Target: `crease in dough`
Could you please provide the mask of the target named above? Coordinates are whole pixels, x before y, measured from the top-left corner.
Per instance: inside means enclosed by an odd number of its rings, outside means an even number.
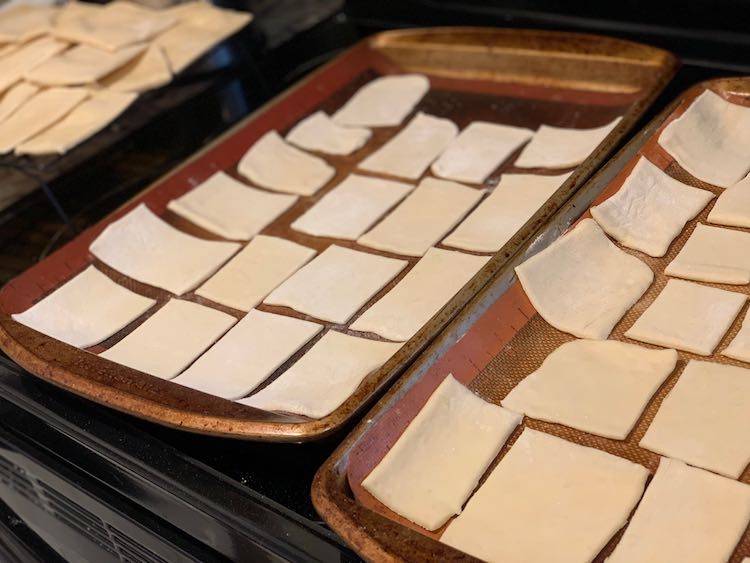
[[[710,223],[721,225],[739,227],[750,228],[750,174],[721,193],[709,213],[707,220]]]
[[[348,155],[365,145],[371,136],[371,130],[360,127],[345,127],[338,124],[322,111],[317,111],[299,122],[289,132],[286,137],[286,141],[303,149],[338,155]]]
[[[640,251],[654,257],[664,256],[673,240],[681,233],[687,222],[696,217],[714,197],[713,193],[686,185],[672,178],[642,156],[620,189],[612,196],[602,203],[591,208],[591,214],[603,230],[624,246]]]
[[[172,77],[168,62],[162,48],[157,45],[153,44],[148,47],[146,51],[130,62],[101,79],[101,84],[108,89],[119,92],[140,93],[163,86],[171,81]]]
[[[335,169],[323,159],[307,153],[285,142],[276,131],[270,131],[264,135],[247,151],[238,164],[238,172],[257,185],[270,190],[300,195],[312,195],[325,185],[335,174]]]
[[[5,92],[0,100],[0,122],[4,121],[23,105],[27,101],[40,91],[38,86],[22,81],[13,86]]]
[[[722,355],[748,363],[750,363],[750,312],[747,312],[744,318],[740,329],[736,335],[726,348],[720,352]]]
[[[352,395],[367,376],[379,368],[400,348],[401,344],[369,340],[329,330],[290,368],[266,387],[239,402],[263,410],[289,412],[317,419],[323,418],[337,409]]]
[[[430,85],[429,80],[426,76],[418,74],[405,74],[383,76],[369,82],[362,87],[333,115],[333,120],[343,126],[384,127],[400,125],[404,119],[416,106],[428,91]]]
[[[11,316],[14,320],[42,333],[78,348],[86,348],[97,344],[108,338],[138,318],[155,304],[154,300],[135,293],[117,284],[94,267],[90,266],[25,311]]]
[[[442,382],[384,457],[362,482],[363,487],[391,510],[428,530],[436,530],[461,509],[508,438],[521,421],[523,416],[483,400],[449,374]]]
[[[709,90],[705,90],[682,115],[667,125],[660,135],[658,142],[685,170],[698,179],[723,188],[729,187],[743,178],[750,169],[750,156],[745,148],[750,145],[750,108],[731,103]]]
[[[625,333],[625,337],[656,345],[679,349],[705,356],[711,355],[732,324],[747,300],[747,295],[676,279],[670,279],[663,290],[652,303]]]
[[[515,271],[530,301],[543,319],[557,329],[581,338],[601,340],[606,339],[616,324],[646,291],[653,281],[653,272],[645,263],[617,248],[592,219],[584,219],[573,229],[546,248],[517,267]]]

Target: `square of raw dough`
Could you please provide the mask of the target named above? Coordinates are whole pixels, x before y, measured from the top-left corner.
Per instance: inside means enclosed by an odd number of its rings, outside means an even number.
[[[480,252],[498,252],[547,201],[568,178],[570,173],[561,175],[503,174],[499,183],[486,199],[480,203],[442,243],[447,246]]]
[[[746,407],[750,399],[750,370],[734,366],[691,360],[661,405],[654,419],[640,443],[640,447],[737,479],[750,461],[750,444],[745,436],[745,431],[750,425],[750,410]]]
[[[371,227],[384,214],[414,189],[414,185],[378,178],[352,174],[332,190],[326,194],[314,205],[292,223],[292,229],[312,235],[355,240]]]
[[[349,249],[335,245],[331,245],[313,260],[301,268],[277,288],[265,299],[264,304],[286,306],[315,318],[336,323],[345,323],[380,290],[401,272],[408,265],[407,261],[390,258]]]
[[[486,264],[489,258],[436,248],[431,248],[394,288],[368,309],[349,326],[353,330],[375,333],[387,339],[402,342],[409,339],[415,334]]]
[[[155,304],[154,300],[137,294],[117,284],[94,267],[90,266],[23,312],[12,315],[14,320],[42,333],[77,347],[84,348],[95,345],[108,338],[139,317]]]
[[[171,379],[181,372],[208,348],[236,322],[236,318],[223,312],[187,301],[171,299],[142,324],[113,346],[100,354],[103,358],[164,379]]]
[[[746,149],[750,142],[750,108],[731,103],[710,90],[705,90],[682,115],[667,125],[659,137],[659,143],[685,170],[698,179],[720,187],[729,187],[743,178],[750,169],[750,161]]]
[[[698,224],[677,256],[665,269],[666,275],[699,281],[739,285],[750,284],[750,233]]]
[[[206,240],[189,235],[174,228],[151,212],[145,204],[140,204],[124,216],[106,227],[90,246],[89,251],[105,264],[138,281],[164,289],[178,295],[191,290],[211,275],[241,247],[238,243]]]
[[[204,354],[172,382],[227,399],[237,399],[245,396],[252,391],[311,339],[323,329],[321,325],[306,321],[256,310],[252,310],[232,328]]]
[[[0,21],[0,43],[24,43],[36,37],[50,32],[58,11],[57,6],[37,5],[26,3],[18,3],[4,7]]]
[[[290,130],[286,137],[286,141],[303,149],[338,155],[347,155],[364,146],[371,136],[371,130],[360,127],[345,127],[340,125],[333,120],[323,111],[318,111],[303,119]]]
[[[323,159],[305,152],[285,142],[276,131],[270,131],[264,135],[247,151],[238,164],[238,172],[243,176],[260,187],[276,191],[307,196],[314,194],[335,176],[335,169]]]
[[[314,249],[281,238],[262,235],[257,235],[234,257],[213,276],[197,289],[195,293],[214,302],[243,311],[249,311],[258,304],[274,289],[317,254]]]
[[[575,228],[517,267],[516,273],[529,299],[540,316],[553,327],[581,338],[606,339],[612,330],[632,305],[636,303],[652,283],[654,274],[645,263],[616,247],[592,219],[584,219]]]
[[[515,161],[514,166],[521,168],[547,168],[551,169],[572,167],[582,163],[620,122],[621,117],[617,117],[609,123],[600,127],[585,129],[564,128],[542,125],[540,127]]]
[[[557,563],[578,563],[592,561],[613,536],[624,524],[643,493],[648,471],[642,466],[593,448],[581,446],[553,436],[526,428],[522,434],[468,503],[463,511],[447,528],[440,541],[481,559],[494,562]]]
[[[348,335],[330,330],[316,343],[290,368],[266,387],[239,402],[262,410],[290,412],[316,419],[322,418],[333,412],[351,396],[366,376],[379,368],[400,348],[401,344],[375,341]]]
[[[653,395],[675,368],[678,357],[676,350],[654,350],[631,344],[615,341],[575,340],[562,345],[549,355],[538,369],[519,383],[501,402],[504,407],[532,418],[565,425],[593,434],[620,440],[625,439],[635,425]]]
[[[458,132],[457,126],[450,119],[436,117],[420,112],[405,127],[385,144],[361,162],[358,166],[362,170],[415,180],[421,177],[424,172],[435,159],[447,148]]]
[[[451,180],[469,183],[480,184],[519,147],[534,135],[534,130],[506,125],[477,121],[469,124],[452,142],[448,147],[432,165],[431,170],[437,176]]]
[[[428,91],[430,85],[429,80],[426,76],[418,74],[404,74],[379,77],[362,86],[333,116],[333,120],[337,123],[344,126],[358,126],[371,127],[394,126],[400,125],[403,120],[416,106]]]
[[[24,81],[21,81],[6,91],[0,100],[0,122],[4,121],[8,117],[25,104],[28,100],[39,92],[40,87]]]
[[[745,362],[750,363],[750,309],[744,318],[740,329],[736,335],[725,349],[721,351],[722,355]]]
[[[373,228],[358,239],[360,244],[381,250],[409,256],[421,256],[449,232],[476,204],[484,194],[484,190],[472,188],[453,182],[426,177],[413,192],[396,208]]]
[[[714,350],[731,326],[747,299],[745,295],[681,280],[670,279],[662,291],[648,308],[625,333],[626,337],[655,345],[675,348],[705,356],[710,355]]]
[[[67,48],[69,44],[46,36],[37,39],[0,58],[0,92],[4,91],[19,81],[27,70],[39,64]]]
[[[698,215],[715,195],[711,192],[686,185],[672,178],[645,158],[641,157],[619,190],[604,202],[591,208],[591,214],[604,231],[624,246],[638,250],[655,257],[661,257],[665,255],[672,241],[681,233],[686,223]]]
[[[750,519],[750,486],[702,470],[668,458],[662,458],[658,468],[624,534],[607,562],[612,563],[650,562],[669,563],[724,563],[729,560]]]
[[[442,382],[384,457],[362,482],[362,487],[396,513],[429,530],[436,530],[452,516],[461,512],[462,507],[476,487],[481,477],[497,455],[509,436],[521,421],[522,416],[485,401],[473,393],[449,374]]]
[[[288,209],[297,201],[298,197],[293,195],[271,193],[248,186],[221,172],[217,172],[207,180],[180,197],[169,202],[168,208],[199,226],[215,234],[229,239],[249,240]]]
[[[750,174],[721,193],[709,213],[707,220],[710,223],[728,226],[750,228]]]

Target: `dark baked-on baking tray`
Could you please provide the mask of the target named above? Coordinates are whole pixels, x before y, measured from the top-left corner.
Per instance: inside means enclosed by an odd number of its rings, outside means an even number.
[[[196,432],[241,438],[280,441],[303,441],[321,437],[335,431],[374,400],[504,264],[509,256],[572,195],[605,159],[671,77],[677,62],[667,52],[630,42],[595,36],[552,32],[461,28],[440,29],[387,32],[363,41],[249,117],[209,147],[54,254],[9,283],[0,292],[0,345],[12,358],[33,374],[64,388],[111,407],[159,423]],[[24,310],[92,262],[119,283],[164,303],[169,293],[135,282],[94,260],[87,247],[104,228],[142,202],[175,227],[206,238],[217,238],[167,211],[166,204],[221,169],[237,177],[236,163],[255,140],[272,128],[284,133],[295,123],[316,110],[335,111],[357,88],[378,75],[416,71],[430,76],[431,90],[414,110],[451,118],[460,128],[477,119],[535,128],[543,124],[582,128],[608,124],[616,115],[624,116],[616,128],[514,237],[441,311],[376,372],[369,374],[351,397],[332,413],[318,421],[291,414],[265,412],[189,389],[107,361],[90,353],[63,344],[13,321],[9,315]],[[353,242],[303,235],[290,229],[291,222],[355,168],[355,164],[394,135],[401,127],[378,128],[367,146],[346,157],[325,157],[338,169],[335,178],[314,196],[303,198],[262,232],[294,240],[320,251],[332,243],[358,248]],[[106,349],[132,330],[131,325],[92,351]],[[514,170],[506,164],[493,173],[487,183],[494,184],[501,173]],[[262,306],[258,308],[301,317],[290,309]],[[371,304],[401,279],[403,273],[374,297]],[[208,304],[190,293],[185,298]],[[349,326],[326,325],[346,332]],[[239,317],[242,312],[223,309]],[[306,346],[290,362],[306,351]]]
[[[361,482],[382,459],[443,379],[450,373],[484,399],[498,404],[521,380],[540,366],[544,358],[563,343],[576,339],[548,325],[535,310],[513,272],[516,266],[554,241],[575,222],[587,216],[590,205],[600,203],[617,192],[641,155],[680,181],[718,194],[723,190],[692,177],[657,143],[659,133],[667,124],[683,113],[696,97],[708,88],[733,102],[750,107],[750,78],[712,80],[692,87],[653,120],[599,172],[512,258],[505,263],[490,284],[477,296],[414,363],[407,372],[330,457],[317,473],[313,486],[313,504],[329,525],[363,556],[371,560],[390,558],[425,561],[428,557],[443,561],[469,557],[436,541],[445,528],[430,533],[389,510],[362,487]],[[646,466],[653,474],[661,456],[637,445],[689,359],[707,358],[680,351],[677,369],[658,390],[631,433],[622,441],[596,436],[558,424],[525,418],[488,469],[488,475],[526,427],[550,433],[583,445],[597,448]],[[618,245],[622,249],[646,262],[655,274],[654,283],[614,328],[610,339],[634,342],[623,335],[663,289],[667,280],[664,269],[678,253],[698,223],[705,221],[713,202],[699,216],[690,221],[663,258],[654,258]],[[714,362],[749,367],[745,363],[717,354],[738,332],[747,305],[710,360]],[[746,531],[730,562],[737,563],[750,554],[750,531]],[[594,561],[604,562],[618,541],[622,531],[614,537]],[[709,285],[750,294],[750,286]],[[739,480],[750,484],[750,469],[746,469]]]

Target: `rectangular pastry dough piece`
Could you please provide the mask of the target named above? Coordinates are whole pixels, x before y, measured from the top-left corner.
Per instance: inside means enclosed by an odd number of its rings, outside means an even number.
[[[421,177],[424,172],[435,159],[447,148],[458,132],[456,125],[448,119],[433,116],[419,112],[406,126],[385,144],[358,165],[361,170],[415,180]]]
[[[407,261],[390,258],[349,249],[335,245],[331,245],[311,262],[304,266],[272,292],[265,300],[265,304],[286,306],[313,317],[335,323],[345,323],[379,291],[401,272],[408,265]]]
[[[358,243],[381,250],[409,256],[422,256],[429,248],[437,243],[474,207],[484,194],[484,190],[472,188],[448,181],[431,178],[425,178],[407,198],[377,225],[358,239]]]
[[[322,159],[307,153],[285,142],[276,131],[270,131],[264,135],[247,151],[238,164],[238,172],[257,185],[271,190],[301,195],[312,195],[325,185],[335,174],[335,169]]]
[[[252,310],[173,382],[210,394],[229,399],[237,399],[243,397],[252,391],[313,337],[324,328],[319,324],[256,310]]]
[[[724,350],[720,351],[722,355],[748,363],[750,363],[750,311],[744,317],[741,328],[734,338]]]
[[[588,129],[561,128],[545,125],[540,127],[515,161],[514,166],[520,168],[546,168],[550,169],[569,168],[581,164],[620,122],[621,117],[617,117],[609,123],[599,127]]]
[[[469,124],[452,142],[436,161],[431,166],[432,173],[439,177],[461,182],[480,184],[519,147],[530,139],[535,132],[529,129],[499,124],[477,121]]]
[[[90,266],[25,311],[11,316],[14,320],[42,333],[76,347],[85,348],[95,345],[110,337],[136,319],[154,305],[155,301],[130,291],[116,283],[92,266]]]
[[[666,275],[699,281],[739,285],[750,284],[750,233],[698,224],[683,247],[675,258],[665,269]]]
[[[18,83],[5,92],[0,100],[0,122],[4,121],[39,91],[39,87],[30,83],[22,81]]]
[[[228,239],[249,240],[287,210],[297,201],[298,197],[293,195],[271,193],[248,186],[221,172],[217,172],[207,180],[180,197],[169,202],[168,209],[180,215],[199,226],[213,233]]]
[[[323,111],[318,111],[305,118],[295,125],[285,137],[288,142],[303,149],[338,155],[348,155],[365,145],[371,135],[371,130],[360,127],[345,127],[340,125],[333,120]]]
[[[348,126],[379,127],[400,125],[406,116],[411,113],[429,89],[429,81],[426,76],[417,74],[383,76],[369,82],[357,91],[333,116],[333,120],[341,125]]]
[[[137,94],[122,93],[103,90],[92,92],[90,97],[81,103],[59,121],[35,136],[17,146],[15,150],[15,154],[63,154],[77,145],[95,134],[107,126],[126,110],[136,98]]]
[[[612,341],[575,340],[563,344],[545,359],[541,366],[518,384],[502,401],[503,407],[536,419],[566,425],[589,433],[620,440],[626,439],[653,395],[675,368],[678,357],[676,350],[654,350],[627,343]]]
[[[670,279],[660,294],[648,308],[625,333],[626,337],[656,345],[675,348],[705,356],[711,355],[714,350],[731,326],[747,299],[746,295],[676,279]]]
[[[17,3],[12,6],[6,5],[0,13],[0,43],[25,43],[39,36],[47,33],[51,30],[58,8],[54,6],[35,5],[28,3]]]
[[[644,262],[624,252],[615,246],[592,219],[584,219],[572,230],[546,248],[517,267],[515,271],[531,303],[544,320],[557,329],[581,338],[605,340],[614,327],[631,307],[645,292],[653,281],[653,272]]]
[[[363,487],[391,510],[428,530],[436,530],[452,516],[459,513],[486,470],[497,455],[509,436],[521,421],[522,416],[485,401],[473,393],[449,374],[442,382],[384,457],[362,482]]]
[[[495,252],[501,249],[547,201],[568,178],[570,173],[552,176],[525,174],[502,174],[499,184],[490,194],[442,243],[447,246],[480,252]]]
[[[160,87],[170,82],[172,77],[168,62],[161,47],[151,44],[146,51],[127,64],[103,78],[100,82],[103,86],[111,90],[120,92],[139,93]]]
[[[750,174],[721,193],[710,211],[707,219],[709,223],[729,226],[750,228]]]
[[[624,246],[638,250],[655,257],[661,257],[665,255],[672,241],[681,233],[687,222],[697,216],[714,197],[713,193],[686,185],[672,178],[642,156],[620,189],[616,193],[601,204],[591,208],[591,214],[604,231]]]
[[[409,339],[415,334],[487,263],[489,257],[476,256],[435,248],[431,248],[394,288],[368,309],[350,325],[352,330],[375,333],[387,339],[402,342]]]
[[[50,88],[41,91],[32,97],[22,106],[2,123],[0,123],[0,153],[10,152],[24,142],[38,134],[62,119],[89,96],[89,91],[83,88]]]
[[[750,370],[734,366],[690,360],[675,385],[663,401],[653,421],[639,444],[643,448],[737,479],[750,462],[750,442],[746,439],[745,431],[750,425],[750,410],[746,407],[750,399]]]
[[[163,379],[171,379],[187,367],[235,323],[237,318],[220,311],[194,303],[177,299],[170,299],[167,303],[139,326],[112,347],[102,352],[100,356],[109,360]]]
[[[316,419],[322,418],[330,414],[345,402],[355,391],[365,377],[382,366],[402,345],[363,339],[330,330],[301,358],[285,372],[266,387],[239,402],[262,410],[294,413]]]
[[[650,562],[657,563],[724,563],[729,560],[750,519],[750,486],[684,464],[668,458],[661,458],[659,467],[622,538],[607,562],[612,563]]]
[[[193,289],[212,274],[238,250],[240,245],[232,242],[210,241],[191,236],[172,227],[151,212],[143,203],[124,216],[106,227],[90,246],[90,252],[107,265],[138,281],[164,289],[178,295]]]
[[[484,483],[469,501],[463,512],[447,528],[440,541],[488,562],[563,563],[576,563],[592,561],[613,536],[624,524],[643,493],[648,471],[642,466],[599,450],[583,446],[526,428]]]
[[[9,87],[21,80],[24,74],[35,67],[64,50],[69,44],[49,37],[42,37],[23,46],[15,51],[0,59],[0,92],[6,91]]]
[[[731,103],[709,90],[705,90],[682,115],[667,125],[660,135],[658,142],[684,169],[698,179],[720,187],[729,187],[744,177],[750,169],[750,157],[745,149],[750,143],[750,108]]]
[[[407,195],[414,187],[413,185],[379,178],[351,174],[332,190],[326,194],[312,207],[292,223],[292,228],[298,231],[313,235],[355,240],[374,224],[378,219]]]
[[[212,277],[196,290],[197,295],[223,305],[244,311],[249,311],[263,300],[269,293],[317,254],[314,249],[280,238],[262,235],[258,235]]]

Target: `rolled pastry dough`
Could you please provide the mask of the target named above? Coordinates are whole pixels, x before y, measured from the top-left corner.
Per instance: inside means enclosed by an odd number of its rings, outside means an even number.
[[[747,299],[746,295],[681,280],[670,279],[665,287],[650,306],[625,333],[626,337],[660,346],[672,347],[705,356],[710,355],[719,343],[734,321]]]
[[[26,72],[34,68],[48,59],[64,50],[69,45],[65,42],[56,40],[49,37],[42,37],[23,46],[17,50],[0,59],[0,92],[2,92],[20,80]]]
[[[413,192],[394,210],[371,230],[357,239],[360,244],[381,250],[412,256],[421,256],[449,232],[476,204],[484,194],[484,190],[471,188],[452,182],[426,177]]]
[[[59,121],[35,136],[17,146],[15,150],[15,154],[63,154],[91,136],[103,129],[125,111],[136,98],[136,94],[123,93],[102,90],[92,92],[91,96],[85,100]]]
[[[172,76],[167,59],[161,47],[151,44],[146,51],[130,62],[102,79],[101,84],[108,89],[120,92],[126,92],[139,93],[159,87],[171,82]]]
[[[469,124],[452,142],[448,147],[432,165],[431,170],[437,176],[451,180],[469,183],[480,184],[519,147],[530,139],[535,132],[529,129],[486,122],[477,121]]]
[[[705,90],[680,117],[668,124],[659,137],[659,143],[682,167],[696,178],[717,186],[726,188],[734,184],[744,177],[750,169],[750,157],[746,149],[750,142],[750,109],[727,101],[710,90]]]
[[[750,283],[750,233],[698,224],[677,256],[665,269],[666,275],[707,282],[741,285]]]
[[[436,117],[420,112],[405,127],[385,144],[359,164],[360,169],[372,172],[380,173],[415,180],[419,178],[433,161],[444,151],[455,137],[458,131],[456,125],[448,119]]]
[[[358,90],[333,116],[334,121],[345,126],[359,126],[370,127],[393,126],[399,125],[403,120],[416,106],[429,89],[429,79],[423,75],[415,74],[383,76],[369,82]]]
[[[345,127],[338,124],[334,121],[323,111],[318,111],[297,123],[286,136],[286,140],[290,143],[304,149],[337,155],[347,155],[362,147],[372,135],[369,129],[358,127]]]
[[[155,304],[153,300],[130,291],[116,283],[94,267],[90,266],[24,312],[12,315],[14,320],[38,331],[76,347],[83,348],[95,345],[108,338],[139,317]]]
[[[581,446],[553,436],[526,428],[513,446],[470,500],[462,513],[447,528],[440,541],[489,562],[562,563],[591,562],[611,538],[624,524],[643,492],[648,472],[643,466],[593,448]]]
[[[708,216],[708,222],[721,225],[750,228],[750,174],[740,181],[730,187],[720,194]]]
[[[252,391],[267,378],[306,343],[324,328],[319,324],[274,314],[252,310],[225,335],[183,373],[173,380],[176,383],[227,399],[237,399],[243,397]]]
[[[574,340],[563,344],[548,356],[537,370],[526,377],[501,401],[504,407],[532,418],[565,425],[596,435],[622,440],[627,437],[653,395],[675,368],[678,357],[676,350],[652,350],[631,344],[615,341]]]
[[[104,358],[163,379],[172,379],[199,356],[236,322],[235,318],[223,312],[187,301],[171,298],[166,304],[124,338],[113,346],[100,354]]]
[[[61,120],[77,106],[89,97],[89,91],[83,88],[49,88],[37,93],[0,125],[0,153],[9,152],[24,142]]]
[[[207,180],[179,198],[170,201],[167,208],[209,231],[227,239],[249,240],[293,205],[298,200],[297,196],[271,193],[248,186],[221,172],[217,172]]]
[[[721,351],[722,355],[745,362],[750,363],[750,312],[744,316],[741,328],[733,339],[725,349]]]
[[[639,445],[652,451],[737,479],[750,461],[750,443],[746,440],[744,432],[750,424],[750,410],[746,407],[750,399],[750,370],[734,366],[691,360],[661,405],[655,417]]]
[[[336,187],[325,195],[312,207],[291,224],[293,229],[317,236],[324,236],[351,240],[355,240],[374,224],[385,213],[406,196],[414,187],[413,185],[383,179],[351,174]]]
[[[544,125],[540,127],[515,161],[514,166],[521,168],[567,168],[576,166],[584,161],[619,123],[622,117],[618,117],[609,123],[600,127],[589,129],[581,129],[561,128]]]
[[[556,328],[582,338],[605,340],[613,328],[653,282],[653,273],[645,263],[617,248],[606,236],[592,219],[584,219],[574,229],[516,268],[516,273],[529,299],[543,319]]]
[[[489,257],[476,256],[435,248],[431,248],[394,288],[362,314],[351,326],[352,330],[375,333],[390,340],[403,342],[409,339],[437,313],[488,261]]]
[[[249,311],[264,299],[269,293],[317,254],[314,249],[280,238],[262,235],[258,235],[212,277],[196,290],[196,294],[226,306],[245,311]]]
[[[494,459],[511,433],[521,421],[522,416],[485,401],[473,393],[449,374],[443,381],[384,457],[362,482],[362,486],[391,510],[429,530],[436,530],[452,516],[461,512],[462,507],[476,487],[481,477]]]
[[[625,533],[607,562],[612,563],[724,563],[729,560],[750,519],[750,486],[727,479],[668,458],[661,458],[659,466]]]
[[[665,255],[671,243],[681,232],[687,222],[697,216],[714,196],[711,192],[691,187],[672,178],[645,158],[641,157],[631,173],[617,192],[601,204],[591,208],[591,214],[604,231],[624,246],[638,250],[655,257],[661,257]]]
[[[36,5],[25,3],[18,3],[13,6],[5,7],[0,14],[0,43],[12,42],[23,43],[47,33],[51,30],[54,19],[58,11],[58,7],[52,6]]]
[[[278,287],[265,299],[264,303],[290,307],[300,312],[317,318],[335,323],[345,323],[381,289],[395,277],[407,266],[408,262],[331,245],[311,262],[304,266]]]
[[[144,204],[140,204],[123,217],[107,226],[91,245],[89,251],[109,266],[138,281],[168,290],[178,295],[191,290],[211,275],[239,249],[239,243],[210,241],[191,236],[175,229],[155,215]]]
[[[525,174],[502,174],[499,184],[490,194],[442,243],[447,246],[480,252],[495,252],[501,249],[546,202],[569,177],[570,173],[552,176]]]
[[[402,345],[363,339],[330,330],[299,360],[284,373],[257,393],[238,402],[264,410],[289,412],[317,419],[327,416],[344,403],[358,387],[365,377],[382,366]]]
[[[39,87],[27,82],[20,82],[5,92],[0,100],[0,122],[4,121],[39,91]]]
[[[325,185],[335,174],[335,169],[322,159],[304,152],[288,144],[274,131],[270,131],[263,136],[247,151],[238,164],[239,173],[261,187],[277,191],[301,195],[312,195]]]

